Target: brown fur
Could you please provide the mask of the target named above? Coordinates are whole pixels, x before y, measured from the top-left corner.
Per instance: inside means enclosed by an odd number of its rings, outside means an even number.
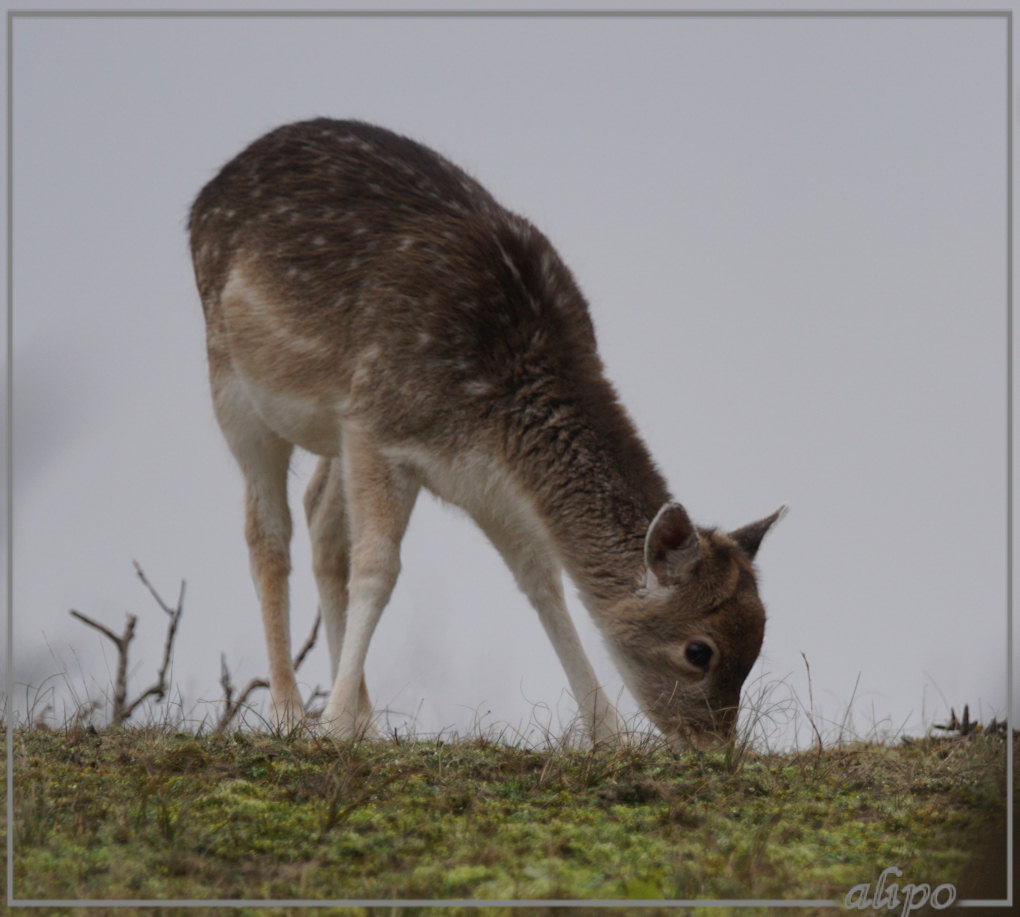
[[[604,374],[584,297],[548,240],[532,224],[502,208],[477,182],[437,154],[405,138],[367,124],[322,119],[281,127],[249,146],[204,187],[191,211],[191,247],[207,325],[210,372],[218,417],[249,482],[248,539],[270,647],[285,642],[288,515],[258,508],[279,490],[264,467],[285,465],[294,443],[326,456],[305,497],[321,597],[339,621],[331,646],[338,682],[327,711],[338,718],[370,715],[363,680],[353,701],[367,640],[397,575],[399,542],[420,484],[467,508],[502,552],[542,617],[577,692],[592,692],[593,677],[562,604],[558,565],[572,576],[636,696],[655,723],[668,734],[730,732],[742,682],[758,654],[765,622],[750,563],[775,515],[729,535],[693,527],[680,506],[656,516],[671,500],[666,484]],[[605,699],[590,699],[590,718],[596,735],[620,724]],[[684,660],[684,648],[692,639],[712,644],[714,659],[704,672]],[[274,704],[293,707],[293,675],[274,671]],[[358,650],[345,646],[346,625],[357,631]]]

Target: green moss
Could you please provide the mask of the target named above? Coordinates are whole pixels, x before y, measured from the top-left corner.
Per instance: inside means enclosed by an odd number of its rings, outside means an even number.
[[[841,898],[855,883],[872,881],[891,863],[917,882],[966,882],[971,852],[1003,809],[1005,742],[992,737],[894,746],[859,746],[803,755],[746,755],[738,764],[724,754],[680,754],[658,748],[542,753],[483,742],[374,745],[238,734],[227,738],[169,735],[141,730],[80,737],[31,730],[15,734],[15,896],[39,898],[351,898],[496,899]]]

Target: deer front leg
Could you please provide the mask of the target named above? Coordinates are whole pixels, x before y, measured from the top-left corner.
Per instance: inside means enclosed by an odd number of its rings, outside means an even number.
[[[367,707],[367,692],[362,700],[364,664],[371,637],[396,582],[400,567],[400,546],[420,485],[412,470],[386,459],[359,429],[345,430],[342,463],[343,490],[350,530],[350,570],[347,588],[347,608],[335,682],[321,720],[329,731],[339,737],[361,736],[372,732],[371,708]]]
[[[598,681],[566,606],[563,595],[561,573],[544,558],[534,554],[521,559],[513,569],[519,585],[538,612],[540,619],[564,669],[581,716],[594,742],[614,745],[626,741],[626,727]]]
[[[547,545],[536,539],[526,523],[506,517],[499,519],[481,514],[475,517],[513,573],[518,586],[534,607],[564,669],[581,717],[594,743],[617,744],[626,740],[626,727],[601,686],[585,652],[564,600],[561,569]]]

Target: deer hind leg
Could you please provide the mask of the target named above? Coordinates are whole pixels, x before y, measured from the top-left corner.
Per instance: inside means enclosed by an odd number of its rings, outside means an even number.
[[[276,728],[289,729],[301,722],[304,716],[304,707],[296,682],[291,653],[289,622],[289,591],[291,518],[287,502],[287,476],[293,445],[275,434],[256,413],[236,377],[214,378],[213,397],[217,417],[226,439],[243,472],[246,486],[246,538],[249,550],[251,571],[261,607],[268,656],[272,723]]]
[[[341,462],[343,483],[351,539],[347,610],[335,682],[321,720],[331,732],[339,737],[357,736],[371,731],[371,711],[360,704],[365,659],[372,634],[395,585],[400,567],[400,546],[420,485],[416,474],[407,467],[390,461],[377,450],[361,430],[353,428],[345,431]]]
[[[348,600],[348,584],[350,565],[350,536],[344,489],[342,462],[340,458],[321,458],[305,491],[304,504],[311,541],[313,566],[319,597],[321,614],[329,651],[332,680],[336,680],[343,639]],[[358,718],[371,717],[372,707],[363,676],[358,693]]]
[[[505,518],[498,523],[490,520],[478,520],[487,535],[500,552],[512,572],[519,587],[534,607],[563,667],[583,721],[594,741],[600,743],[615,744],[625,739],[626,727],[598,681],[565,604],[560,566],[550,552],[526,525],[514,526]]]

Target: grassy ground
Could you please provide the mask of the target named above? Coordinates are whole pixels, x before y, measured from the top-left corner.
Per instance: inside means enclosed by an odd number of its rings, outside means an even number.
[[[893,745],[859,745],[785,755],[676,752],[658,745],[600,751],[532,750],[479,740],[460,742],[337,743],[305,736],[282,738],[249,733],[202,737],[153,729],[94,732],[35,728],[14,733],[14,893],[18,899],[714,899],[830,899],[841,901],[854,884],[873,883],[888,865],[902,869],[902,882],[954,883],[959,898],[1004,898],[1005,739],[1002,735],[915,740]]]

